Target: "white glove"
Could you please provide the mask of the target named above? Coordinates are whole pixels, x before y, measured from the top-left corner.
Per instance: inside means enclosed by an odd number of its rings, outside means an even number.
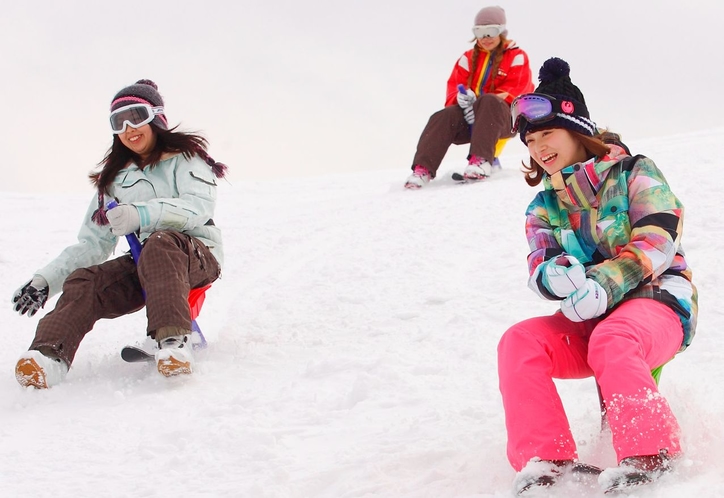
[[[457,94],[457,101],[459,106],[464,110],[472,107],[476,99],[476,95],[471,89],[467,89],[465,93],[459,91]]]
[[[471,107],[470,107],[466,109],[463,109],[464,118],[466,122],[470,125],[473,125],[475,120],[474,111],[475,110]]]
[[[585,284],[586,278],[585,268],[575,257],[564,254],[545,262],[541,272],[542,276],[542,282],[546,289],[552,294],[561,298],[566,298]]]
[[[606,292],[600,284],[593,279],[587,278],[582,286],[561,302],[561,310],[568,319],[574,322],[580,322],[594,318],[599,316],[606,312],[607,306],[607,296]]]
[[[106,215],[111,226],[111,232],[117,236],[123,236],[137,231],[140,227],[140,217],[135,206],[127,204],[122,204],[107,211]]]
[[[457,94],[457,100],[458,104],[463,111],[464,117],[467,123],[471,126],[474,122],[474,114],[473,105],[476,99],[476,95],[471,89],[467,89],[465,93],[459,92]]]

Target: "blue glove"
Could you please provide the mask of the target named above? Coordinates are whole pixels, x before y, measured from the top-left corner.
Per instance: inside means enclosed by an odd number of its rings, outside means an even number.
[[[34,316],[39,309],[43,308],[45,303],[47,302],[49,289],[47,281],[41,275],[35,275],[31,280],[27,282],[16,291],[12,297],[13,309],[21,315],[28,314],[28,318]]]
[[[471,89],[467,89],[464,93],[460,91],[457,94],[457,102],[460,107],[463,111],[464,117],[467,123],[471,126],[474,122],[474,114],[473,105],[476,100],[476,95]]]
[[[122,204],[107,211],[106,215],[111,227],[111,232],[117,236],[123,236],[137,231],[140,227],[140,217],[138,211],[135,206],[128,204]]]
[[[607,293],[599,283],[589,277],[582,286],[561,302],[561,311],[568,319],[574,322],[580,322],[595,318],[605,313],[607,309]]]
[[[585,268],[575,257],[565,254],[549,260],[543,263],[544,267],[541,270],[542,283],[549,292],[555,296],[561,298],[565,298],[571,295],[575,291],[583,286],[586,280]]]

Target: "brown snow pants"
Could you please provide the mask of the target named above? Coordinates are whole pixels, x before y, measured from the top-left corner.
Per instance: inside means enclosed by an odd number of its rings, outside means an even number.
[[[493,95],[485,94],[476,99],[474,106],[475,123],[471,126],[465,121],[462,109],[457,105],[451,105],[433,114],[430,118],[420,137],[412,166],[413,171],[416,165],[420,165],[426,168],[434,178],[439,167],[451,144],[470,144],[469,157],[473,155],[483,158],[492,163],[496,144],[499,139],[512,137],[511,128],[511,117],[510,106],[503,100]]]
[[[58,357],[70,365],[84,336],[91,331],[96,321],[103,318],[114,318],[140,310],[145,304],[148,322],[147,334],[154,337],[156,329],[169,326],[191,331],[191,323],[188,295],[190,289],[202,287],[216,280],[220,275],[219,264],[206,246],[197,239],[177,231],[163,230],[154,233],[146,240],[137,266],[129,254],[94,266],[79,269],[71,273],[64,282],[62,292],[55,309],[39,321],[35,337],[29,349],[42,351],[46,355]]]

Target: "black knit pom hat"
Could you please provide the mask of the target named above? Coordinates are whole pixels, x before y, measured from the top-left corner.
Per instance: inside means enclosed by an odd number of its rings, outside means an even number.
[[[579,88],[573,84],[570,78],[570,67],[567,62],[559,58],[553,57],[544,62],[539,71],[539,86],[535,89],[535,93],[545,94],[560,100],[562,112],[557,113],[555,118],[544,122],[532,124],[522,118],[519,127],[520,140],[525,144],[525,136],[529,132],[550,128],[565,128],[592,137],[596,132],[596,125],[590,118],[583,94]]]
[[[146,79],[141,79],[134,84],[124,88],[117,93],[112,100],[110,110],[113,111],[122,107],[136,103],[148,104],[154,107],[163,107],[164,103],[163,99],[158,91],[158,87],[153,81]],[[159,128],[166,130],[169,126],[165,114],[156,115],[152,123]]]

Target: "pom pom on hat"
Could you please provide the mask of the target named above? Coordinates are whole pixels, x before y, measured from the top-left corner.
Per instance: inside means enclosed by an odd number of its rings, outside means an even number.
[[[573,84],[570,78],[570,67],[567,62],[557,57],[553,57],[544,62],[539,71],[539,77],[540,85],[536,88],[535,92],[564,97],[571,98],[585,105],[585,99],[579,88]]]
[[[567,77],[570,79],[570,67],[567,62],[559,58],[553,57],[544,62],[543,66],[539,69],[539,81],[543,84],[549,84],[553,81],[560,78]]]

